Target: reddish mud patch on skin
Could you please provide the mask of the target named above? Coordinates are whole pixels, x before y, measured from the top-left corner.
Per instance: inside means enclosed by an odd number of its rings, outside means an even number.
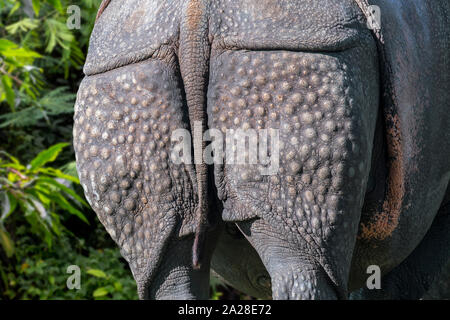
[[[386,129],[387,151],[389,159],[388,168],[388,173],[385,197],[383,203],[377,212],[374,213],[367,223],[361,223],[357,239],[374,240],[384,240],[393,234],[398,226],[404,198],[405,194],[405,170],[403,160],[402,140],[400,126],[400,121],[397,114],[391,111],[385,112]],[[382,61],[387,64],[383,46],[384,44],[384,38],[381,30],[372,30],[378,42],[378,46],[381,52]],[[370,16],[369,4],[367,0],[355,0],[361,10],[367,18]],[[387,74],[389,74],[389,68],[387,68]]]
[[[111,1],[112,0],[103,0],[101,4],[100,5],[96,18],[96,22],[98,20],[101,15],[104,11]]]
[[[375,213],[367,224],[362,222],[358,239],[368,239],[383,240],[392,235],[398,225],[405,193],[403,158],[402,145],[399,119],[397,115],[387,115],[387,122],[393,124],[387,130],[388,154],[390,159],[389,168],[389,173],[387,183],[387,191],[381,212]]]

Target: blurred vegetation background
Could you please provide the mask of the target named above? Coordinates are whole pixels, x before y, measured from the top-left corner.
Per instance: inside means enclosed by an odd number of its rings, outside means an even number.
[[[82,71],[90,35],[101,0],[80,0],[75,3],[81,10],[81,28],[68,28],[67,21],[74,12],[67,10],[72,1],[60,0],[0,0],[0,299],[137,299],[136,287],[126,261],[120,257],[119,250],[107,234],[86,202],[77,177],[72,140],[73,107],[78,86],[83,76]],[[216,281],[212,281],[211,299],[248,298],[236,291]],[[81,290],[69,290],[65,284],[69,276],[67,269],[72,264],[81,268]]]

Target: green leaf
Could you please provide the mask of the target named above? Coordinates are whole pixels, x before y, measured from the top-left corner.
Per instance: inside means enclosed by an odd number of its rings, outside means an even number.
[[[52,212],[51,215],[53,223],[52,224],[52,229],[57,236],[61,236],[61,225],[59,217],[57,214]]]
[[[20,1],[16,1],[15,5],[14,6],[11,10],[8,15],[8,17],[12,16],[21,6],[21,2]]]
[[[10,187],[14,187],[14,183],[3,177],[0,177],[0,182],[4,183],[5,185],[9,185]]]
[[[78,178],[71,175],[65,174],[61,171],[59,169],[49,168],[41,168],[40,167],[39,172],[44,173],[48,175],[54,176],[60,178],[73,182],[77,184],[81,184],[80,183]]]
[[[1,223],[0,225],[0,242],[4,249],[8,258],[12,256],[14,253],[14,244],[11,239],[8,233]]]
[[[8,126],[13,125],[17,127],[29,127],[37,122],[43,118],[43,114],[41,110],[40,110],[34,106],[30,106],[32,107],[25,108],[19,111],[7,113],[0,115],[0,129]]]
[[[102,297],[108,295],[109,292],[108,291],[105,287],[99,287],[101,288],[97,288],[93,293],[93,297],[95,298]]]
[[[39,213],[41,218],[45,220],[48,219],[49,216],[47,211],[44,206],[40,201],[33,199],[31,199],[31,201],[33,205]]]
[[[86,271],[88,272],[87,273],[94,276],[98,278],[107,278],[107,276],[102,270],[94,269],[90,269]]]
[[[36,180],[42,182],[55,186],[71,196],[78,201],[87,207],[89,207],[88,203],[75,192],[75,191],[51,178],[45,177],[40,177]]]
[[[33,9],[35,13],[36,17],[40,16],[39,15],[40,7],[40,1],[42,0],[32,0],[32,3]]]
[[[63,14],[64,12],[62,5],[60,0],[48,0],[49,3],[56,9],[61,13]]]
[[[3,221],[5,216],[10,212],[11,206],[9,199],[9,198],[6,191],[2,191],[4,192],[0,192],[0,196],[1,212],[0,221]]]
[[[19,31],[28,32],[26,31],[32,30],[38,27],[39,25],[39,21],[28,18],[25,18],[21,20],[6,27],[5,28],[9,34],[15,34]]]
[[[49,194],[45,195],[47,196],[52,200],[56,202],[61,208],[66,210],[70,213],[76,216],[86,223],[87,224],[89,224],[89,222],[85,216],[82,212],[75,208],[60,194],[55,193],[57,194]]]
[[[58,20],[49,18],[50,19],[46,19],[44,23],[46,27],[45,32],[46,37],[47,41],[47,46],[45,50],[47,53],[51,53],[54,49],[57,44],[65,50],[70,51],[70,45],[75,38],[71,31],[68,29],[66,24]]]
[[[62,150],[62,149],[70,144],[67,143],[60,143],[53,146],[48,149],[41,152],[31,161],[30,166],[30,171],[33,171],[45,165],[46,163],[54,161]]]
[[[9,163],[1,165],[0,164],[0,168],[7,168],[16,169],[18,171],[22,171],[26,169],[23,165],[14,163]]]
[[[13,49],[17,48],[18,46],[17,44],[9,40],[2,38],[0,40],[0,52],[2,52]]]
[[[7,196],[6,191],[2,191],[4,192],[0,192],[0,204],[2,209],[2,213],[0,217],[0,221],[3,221],[5,216],[8,214],[11,209],[11,203],[10,203],[8,195]]]
[[[16,111],[15,110],[15,93],[13,89],[13,83],[11,78],[7,75],[3,75],[1,80],[2,80],[3,89],[6,95],[6,99],[9,105],[12,112]]]
[[[37,102],[40,107],[44,108],[48,115],[52,116],[56,116],[62,114],[72,114],[74,110],[74,106],[76,97],[76,94],[71,93],[67,87],[60,87],[51,91],[50,91],[40,98]]]
[[[17,206],[17,200],[14,196],[10,194],[11,193],[6,191],[4,192],[0,192],[1,211],[0,222],[4,221],[16,208]]]
[[[50,230],[48,224],[40,217],[39,213],[36,209],[31,203],[31,198],[28,194],[27,201],[21,202],[21,208],[27,221],[31,226],[30,231],[41,238],[46,242],[48,247],[51,248],[53,239],[53,235]]]
[[[114,289],[117,291],[122,291],[123,289],[123,288],[122,284],[118,281],[117,281],[115,282],[114,283]]]
[[[2,150],[0,151],[0,155],[4,155],[8,157],[12,161],[16,164],[19,164],[20,163],[19,160],[7,152]]]
[[[61,169],[64,174],[68,174],[74,177],[78,178],[78,174],[77,170],[76,161],[72,161],[65,164],[65,165],[61,167]]]
[[[2,49],[2,45],[0,42],[0,50],[1,54],[7,58],[11,58],[15,59],[20,58],[41,58],[42,56],[38,53],[34,51],[23,48],[17,48],[16,44],[15,47],[6,47],[3,51]],[[10,44],[5,42],[2,44],[5,45],[10,46]]]

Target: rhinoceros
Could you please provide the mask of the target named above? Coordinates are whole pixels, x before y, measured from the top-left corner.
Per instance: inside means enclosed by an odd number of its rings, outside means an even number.
[[[449,1],[443,0],[259,0],[104,0],[91,39],[75,109],[74,143],[80,179],[88,201],[130,265],[141,299],[208,299],[210,268],[231,284],[255,296],[277,299],[347,299],[352,291],[355,298],[420,298],[450,257],[450,80]],[[259,150],[264,149],[277,170],[267,173],[268,166]],[[236,156],[245,161],[232,163],[237,141],[247,147]],[[211,141],[215,143],[212,163],[204,160]],[[238,139],[219,137],[237,131],[245,134]],[[371,272],[379,273],[381,283],[370,283]],[[182,139],[174,132],[188,132]]]

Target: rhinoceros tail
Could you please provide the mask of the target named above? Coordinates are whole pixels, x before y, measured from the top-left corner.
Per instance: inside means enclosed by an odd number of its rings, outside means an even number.
[[[203,139],[203,135],[207,127],[206,96],[209,74],[209,67],[210,45],[208,37],[208,1],[204,0],[188,0],[183,10],[183,14],[182,25],[180,31],[180,44],[179,51],[180,69],[184,85],[193,141],[194,157],[197,184],[198,204],[195,214],[195,238],[193,248],[193,267],[198,270],[201,266],[202,258],[205,245],[206,234],[208,227],[208,213],[209,209],[208,198],[208,166],[203,160],[203,151],[207,147]]]

